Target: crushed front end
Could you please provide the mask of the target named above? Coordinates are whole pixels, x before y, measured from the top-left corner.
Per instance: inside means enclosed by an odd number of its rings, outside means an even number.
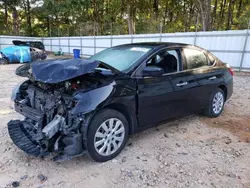
[[[51,153],[56,153],[55,159],[61,160],[70,158],[77,155],[84,153],[83,142],[83,136],[79,129],[84,120],[84,115],[80,114],[74,116],[71,112],[76,103],[71,95],[65,93],[61,89],[66,87],[59,84],[51,86],[47,84],[36,82],[32,82],[29,80],[20,85],[13,96],[15,103],[15,110],[24,116],[25,120],[11,120],[8,124],[9,135],[15,144],[21,149],[27,153],[36,156],[45,156]]]
[[[14,143],[21,149],[27,153],[36,156],[45,156],[49,154],[54,154],[54,160],[65,160],[86,153],[86,137],[89,120],[94,113],[98,105],[107,99],[113,88],[113,73],[109,71],[94,70],[101,64],[93,60],[73,59],[62,59],[60,60],[45,60],[23,65],[16,70],[16,74],[23,77],[28,77],[29,79],[16,87],[13,91],[12,98],[15,106],[15,110],[24,116],[24,120],[11,120],[8,124],[8,128],[10,136]]]

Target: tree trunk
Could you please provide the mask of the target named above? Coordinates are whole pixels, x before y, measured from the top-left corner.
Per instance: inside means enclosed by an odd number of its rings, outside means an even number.
[[[127,16],[128,26],[128,32],[130,35],[134,34],[133,25],[133,20],[132,16],[131,5],[128,5],[127,8],[127,12],[128,18]]]
[[[235,4],[235,0],[233,0],[232,5],[231,18],[231,27],[234,23],[234,12]]]
[[[230,30],[231,28],[232,19],[233,11],[232,7],[234,3],[234,0],[230,0],[228,10],[228,16],[227,21],[226,30]]]
[[[213,15],[212,17],[211,26],[212,30],[214,27],[215,22],[216,24],[217,10],[218,0],[215,0],[215,1],[213,12],[212,16]]]
[[[173,20],[174,14],[173,16],[173,12],[172,10],[169,14],[169,22],[172,22]]]
[[[225,10],[226,2],[226,0],[224,0],[224,1],[221,14],[221,18],[222,22],[223,22]]]
[[[190,26],[194,23],[193,21],[195,21],[195,27],[196,29],[198,26],[198,22],[197,18],[198,20],[197,16],[198,17],[196,13],[195,12],[195,5],[193,5],[193,2],[190,7],[190,12],[189,10],[190,16],[188,22],[189,28],[190,30]],[[194,20],[192,19],[195,18]]]
[[[226,0],[221,0],[220,6],[220,10],[219,17],[217,23],[217,30],[219,30],[221,26],[222,29],[223,27],[224,14],[225,10]]]
[[[7,1],[9,0],[4,0],[4,16],[5,14],[4,18],[4,22],[6,33],[10,32],[9,31],[8,24],[8,10]]]
[[[210,31],[211,29],[211,0],[207,0],[206,3],[207,1],[206,8],[207,6],[206,11],[206,31]]]
[[[239,18],[241,14],[242,4],[242,0],[240,0],[237,12],[237,16],[235,17]]]
[[[200,11],[202,25],[203,31],[207,31],[211,30],[211,0],[197,0],[199,5],[198,8]]]
[[[131,1],[133,2],[131,12],[132,12],[131,16],[132,14],[131,19],[132,17],[132,26],[133,32],[135,35],[136,31],[135,25],[136,11],[136,3],[135,5],[136,1],[136,0]]]
[[[167,16],[168,12],[168,1],[166,0],[165,7],[165,9],[163,19],[163,27],[165,27],[166,23]]]
[[[19,33],[19,23],[18,16],[18,12],[15,6],[12,7],[12,11],[13,25],[13,33],[14,35],[18,35]]]
[[[188,28],[187,30],[188,26],[189,15],[188,14],[185,20],[184,18],[184,32],[187,32]],[[183,8],[183,12],[187,12],[186,9],[186,3],[184,0]]]
[[[156,22],[158,19],[159,13],[158,4],[159,4],[158,0],[154,0],[153,6],[155,17]]]
[[[26,4],[27,10],[26,8],[27,12],[27,32],[29,36],[32,36],[32,30],[31,17],[31,13],[30,0],[26,0]]]
[[[50,24],[50,17],[47,17],[46,19],[47,25],[46,23],[47,29],[47,36],[50,37],[51,37],[51,33],[50,29],[51,31]]]

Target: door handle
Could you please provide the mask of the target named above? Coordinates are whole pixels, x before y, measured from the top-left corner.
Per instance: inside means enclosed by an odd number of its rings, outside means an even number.
[[[207,79],[211,80],[214,80],[218,77],[214,76]]]
[[[176,84],[176,86],[180,87],[188,84],[187,82],[184,82]]]

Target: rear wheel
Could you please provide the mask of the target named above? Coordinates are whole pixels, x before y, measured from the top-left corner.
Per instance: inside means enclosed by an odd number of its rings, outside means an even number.
[[[88,131],[87,140],[87,147],[89,155],[96,161],[100,162],[104,162],[112,159],[118,155],[124,147],[128,138],[128,132],[129,128],[128,123],[124,115],[119,112],[115,110],[110,109],[106,109],[101,111],[96,115],[91,123]]]
[[[224,108],[225,99],[225,95],[223,90],[219,88],[217,88],[210,96],[209,103],[206,109],[205,110],[205,115],[209,116],[210,117],[218,117],[222,112]]]

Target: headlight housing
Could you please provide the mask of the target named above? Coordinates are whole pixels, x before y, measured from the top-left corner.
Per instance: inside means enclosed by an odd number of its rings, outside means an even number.
[[[11,98],[12,101],[15,101],[17,94],[19,93],[20,87],[24,82],[20,82],[22,83],[17,84],[12,91]]]

